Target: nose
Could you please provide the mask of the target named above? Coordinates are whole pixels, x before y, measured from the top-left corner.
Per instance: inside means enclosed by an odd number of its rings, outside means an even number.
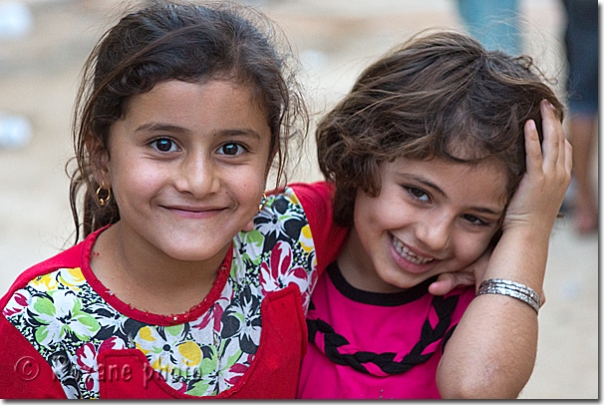
[[[196,198],[202,198],[207,195],[218,191],[220,182],[219,175],[216,165],[209,156],[206,156],[202,151],[189,153],[183,160],[180,165],[176,182],[176,188],[181,192],[190,194]]]
[[[416,223],[415,232],[416,238],[428,249],[432,252],[442,251],[448,248],[452,235],[453,220],[444,213],[439,214],[432,212],[428,212],[424,215],[421,215]]]

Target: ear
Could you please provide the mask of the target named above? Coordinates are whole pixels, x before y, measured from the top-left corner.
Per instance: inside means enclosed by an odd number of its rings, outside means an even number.
[[[109,166],[109,153],[106,147],[102,143],[101,141],[90,135],[89,139],[86,143],[86,148],[88,152],[90,160],[90,166],[95,180],[98,184],[102,184],[106,189],[111,187],[110,169]]]

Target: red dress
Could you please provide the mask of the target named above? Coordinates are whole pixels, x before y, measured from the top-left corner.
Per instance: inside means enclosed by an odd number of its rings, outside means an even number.
[[[145,313],[130,307],[105,288],[89,269],[90,253],[100,230],[90,235],[81,243],[23,272],[0,302],[3,314],[0,320],[0,397],[5,398],[238,398],[294,398],[307,339],[305,316],[310,296],[319,274],[338,256],[346,236],[346,230],[331,225],[331,189],[324,182],[309,185],[295,184],[272,197],[255,219],[255,230],[238,234],[222,264],[213,287],[203,301],[186,313],[168,316]]]

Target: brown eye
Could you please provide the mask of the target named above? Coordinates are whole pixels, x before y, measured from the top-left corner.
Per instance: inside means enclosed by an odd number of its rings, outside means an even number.
[[[161,138],[154,141],[153,141],[151,145],[158,151],[167,153],[168,152],[173,152],[177,150],[177,146],[175,142],[167,138]]]
[[[408,187],[404,187],[411,196],[416,199],[422,201],[427,202],[429,201],[429,197],[427,193],[420,189],[415,187],[407,186]]]
[[[473,215],[469,214],[466,214],[462,216],[465,220],[474,225],[483,226],[487,226],[490,224]]]
[[[238,155],[245,152],[246,150],[242,145],[235,143],[229,143],[224,145],[223,145],[219,148],[218,153],[220,154],[232,156]]]

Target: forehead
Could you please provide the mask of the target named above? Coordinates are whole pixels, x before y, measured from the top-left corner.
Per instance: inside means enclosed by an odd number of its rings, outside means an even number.
[[[177,121],[186,126],[201,126],[222,125],[238,127],[243,126],[250,126],[263,128],[269,125],[265,111],[255,99],[252,86],[242,84],[229,80],[208,80],[196,82],[189,82],[177,80],[171,80],[157,84],[148,92],[133,96],[126,105],[125,117],[134,120],[149,120],[166,122]]]

